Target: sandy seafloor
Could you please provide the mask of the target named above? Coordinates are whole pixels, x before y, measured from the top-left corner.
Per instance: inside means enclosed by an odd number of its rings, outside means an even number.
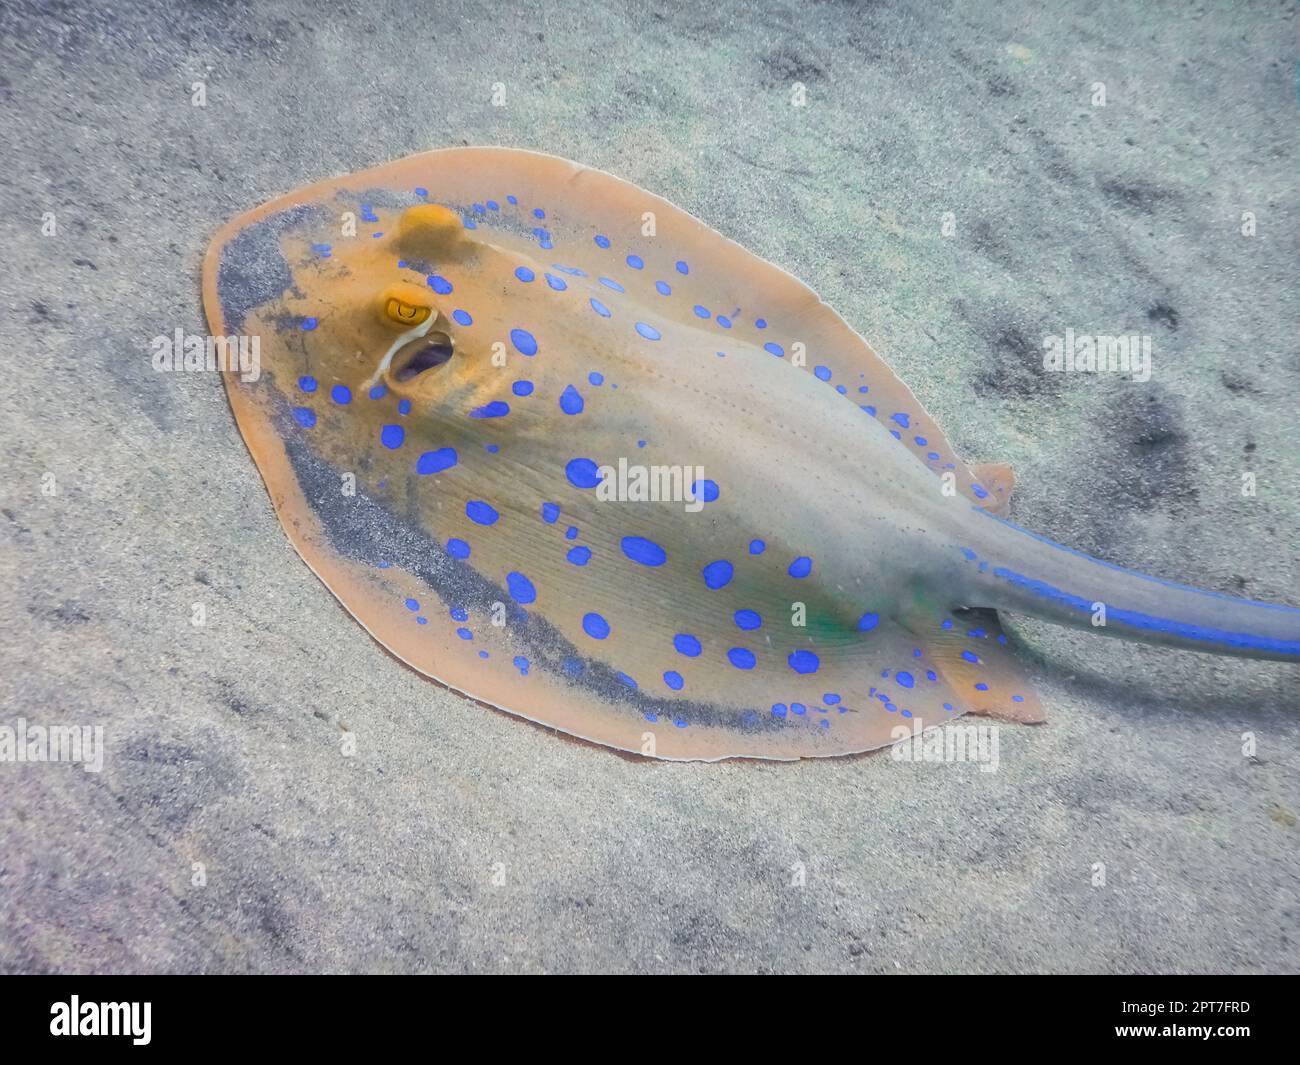
[[[1000,770],[895,763],[885,756],[795,764],[645,762],[572,741],[455,696],[398,664],[362,631],[288,546],[214,374],[154,374],[147,341],[177,328],[203,333],[197,271],[210,236],[229,217],[304,183],[434,147],[484,143],[538,148],[605,169],[664,195],[810,284],[877,346],[970,459],[1017,466],[1016,521],[1110,561],[1222,592],[1300,603],[1297,126],[1294,7],[1286,3],[567,4],[347,3],[27,5],[0,6],[2,389],[0,397],[0,721],[103,723],[109,745],[104,771],[0,763],[0,968],[9,971],[1293,971],[1300,967],[1300,715],[1296,667],[1137,647],[1013,618],[1023,658],[1050,712],[1047,726],[1002,730]],[[1065,330],[1154,336],[1152,381],[1041,373],[1040,338]],[[207,107],[191,107],[190,83],[207,79]],[[1240,497],[1242,472],[1257,473],[1258,496]],[[789,105],[791,82],[807,85],[808,106]],[[356,757],[339,755],[344,729],[358,739]],[[190,626],[192,603],[207,604],[207,626]],[[57,212],[57,236],[40,235],[45,211]]]

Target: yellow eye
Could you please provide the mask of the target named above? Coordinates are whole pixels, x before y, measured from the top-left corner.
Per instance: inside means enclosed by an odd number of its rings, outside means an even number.
[[[419,325],[427,321],[433,312],[433,307],[426,291],[412,284],[400,283],[387,288],[381,296],[379,303],[380,315],[386,324],[406,329]]]

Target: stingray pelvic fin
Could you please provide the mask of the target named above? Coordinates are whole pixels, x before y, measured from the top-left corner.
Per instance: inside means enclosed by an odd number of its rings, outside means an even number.
[[[992,513],[1002,517],[1009,516],[1011,495],[1015,484],[1015,473],[1008,463],[986,463],[973,466],[972,473],[979,483],[988,490],[992,500],[985,503],[986,508]]]
[[[908,619],[907,626],[920,638],[928,659],[960,701],[958,708],[966,712],[1027,724],[1043,723],[1046,719],[1042,705],[1024,669],[1013,653],[995,611],[990,609],[971,609],[946,614],[938,621],[932,616]]]

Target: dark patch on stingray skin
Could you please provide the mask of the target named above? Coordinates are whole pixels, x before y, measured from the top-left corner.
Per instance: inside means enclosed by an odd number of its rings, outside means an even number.
[[[285,230],[310,224],[325,225],[327,211],[320,205],[304,204],[285,210],[251,225],[234,236],[222,250],[219,264],[217,289],[222,308],[225,328],[229,332],[241,332],[249,313],[281,296],[294,287],[293,275],[281,252],[279,237]]]
[[[455,605],[489,614],[494,603],[505,603],[515,652],[529,658],[530,668],[540,668],[572,685],[592,692],[608,702],[641,714],[656,713],[659,725],[671,726],[675,717],[690,724],[750,732],[779,730],[784,725],[772,715],[708,704],[660,699],[623,684],[612,667],[581,654],[547,619],[513,604],[505,590],[462,561],[451,558],[442,545],[361,492],[349,498],[338,491],[339,473],[314,453],[285,406],[277,416],[279,433],[305,497],[310,501],[335,552],[375,568],[381,561],[417,576],[449,609]],[[562,667],[566,660],[581,661],[582,671],[576,678]],[[635,677],[640,685],[651,679]]]

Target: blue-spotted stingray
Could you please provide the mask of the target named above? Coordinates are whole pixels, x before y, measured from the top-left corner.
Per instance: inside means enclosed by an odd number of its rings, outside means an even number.
[[[216,236],[204,264],[204,299],[213,334],[259,337],[261,373],[255,382],[227,373],[228,398],[287,535],[312,570],[378,642],[413,668],[481,702],[599,744],[669,759],[795,758],[858,753],[894,743],[899,726],[928,729],[969,711],[1036,723],[1044,713],[997,620],[1001,608],[1138,641],[1294,662],[1300,654],[1300,610],[1191,589],[1089,558],[1011,524],[1005,515],[1012,480],[1006,467],[968,467],[913,395],[868,344],[809,288],[661,198],[606,173],[543,154],[494,147],[434,151],[307,187],[235,219]]]

